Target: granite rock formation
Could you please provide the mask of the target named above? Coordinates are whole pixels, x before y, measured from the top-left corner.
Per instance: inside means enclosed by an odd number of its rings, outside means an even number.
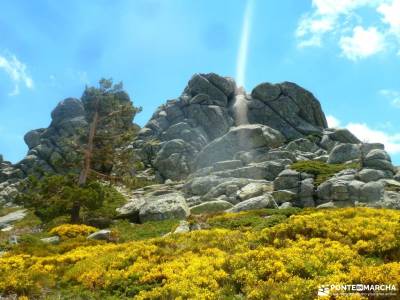
[[[308,91],[294,83],[286,82],[279,84],[261,83],[249,93],[237,86],[233,79],[211,73],[194,75],[178,98],[169,100],[155,111],[152,117],[126,149],[146,168],[143,174],[154,174],[159,184],[127,193],[128,203],[119,209],[120,216],[137,221],[142,221],[167,218],[185,218],[191,213],[220,210],[236,211],[266,207],[312,207],[371,206],[400,208],[400,175],[381,143],[363,143],[347,129],[328,128],[327,122],[319,101]],[[76,137],[75,131],[87,130],[84,109],[79,100],[69,98],[60,103],[52,114],[53,120],[49,128],[31,131],[24,138],[30,149],[26,158],[15,166],[1,161],[0,185],[21,178],[35,171],[38,167],[58,173],[63,171],[57,168],[60,160],[65,163],[74,158],[68,142]],[[313,174],[290,169],[294,162],[313,161],[331,164],[344,164],[350,166],[319,183]]]

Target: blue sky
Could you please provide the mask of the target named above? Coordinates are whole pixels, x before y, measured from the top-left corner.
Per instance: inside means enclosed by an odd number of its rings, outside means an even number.
[[[156,107],[168,100],[178,96],[193,73],[214,72],[239,79],[249,92],[259,82],[293,81],[312,91],[320,101],[331,125],[349,128],[364,141],[384,142],[395,163],[400,164],[400,24],[400,0],[282,0],[278,1],[248,0],[217,1],[213,0],[139,0],[123,1],[89,0],[84,1],[38,0],[2,1],[0,15],[0,151],[6,159],[16,162],[24,156],[27,150],[22,137],[29,130],[49,126],[50,113],[57,103],[67,97],[80,97],[85,85],[95,85],[100,77],[111,77],[116,81],[122,81],[135,104],[144,108],[135,121],[143,126]]]

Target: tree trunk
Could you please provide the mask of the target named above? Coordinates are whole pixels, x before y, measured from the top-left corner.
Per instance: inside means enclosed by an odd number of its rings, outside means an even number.
[[[71,223],[75,224],[79,223],[80,219],[80,208],[81,206],[79,201],[74,201],[71,211]]]
[[[94,143],[94,139],[96,132],[97,125],[99,116],[97,110],[96,111],[92,120],[89,131],[88,144],[86,151],[85,149],[84,158],[84,163],[83,168],[80,174],[78,182],[79,186],[83,186],[86,184],[87,180],[91,167],[91,161],[93,154]]]
[[[98,100],[96,106],[96,110],[94,114],[93,119],[90,125],[89,132],[87,148],[84,153],[83,167],[80,173],[78,181],[78,185],[81,187],[85,186],[90,172],[94,146],[94,139],[96,134],[96,130],[98,123],[99,118],[98,109]],[[75,199],[71,211],[71,223],[78,223],[80,220],[80,212],[81,204],[79,199]]]

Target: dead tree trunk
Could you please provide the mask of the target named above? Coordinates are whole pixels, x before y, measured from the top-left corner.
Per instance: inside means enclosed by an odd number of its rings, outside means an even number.
[[[84,153],[84,157],[83,166],[79,176],[78,185],[81,187],[85,186],[91,169],[91,165],[93,154],[94,144],[94,140],[99,119],[98,106],[98,100],[96,103],[96,107],[92,122],[91,122],[89,130],[88,141],[87,148]],[[78,223],[80,220],[80,210],[81,206],[80,199],[75,199],[71,211],[71,223]]]

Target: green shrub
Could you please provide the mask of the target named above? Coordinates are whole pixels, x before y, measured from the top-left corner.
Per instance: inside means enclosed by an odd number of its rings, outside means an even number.
[[[156,184],[156,182],[151,180],[148,180],[144,178],[133,177],[129,176],[126,176],[122,178],[122,182],[125,187],[131,190],[135,190],[143,187]]]
[[[224,228],[234,230],[249,230],[247,229],[256,230],[260,230],[264,228],[273,226],[282,222],[286,220],[291,215],[299,213],[301,210],[297,208],[289,208],[285,209],[263,209],[251,211],[247,211],[238,213],[224,213],[218,214],[208,218],[207,223],[213,228]]]
[[[162,236],[176,228],[179,222],[175,220],[152,221],[141,224],[134,224],[129,222],[125,220],[117,220],[111,227],[116,233],[118,237],[120,242],[123,242],[135,240],[140,240],[158,237]]]
[[[77,185],[76,176],[70,175],[52,175],[50,176],[45,176],[41,179],[31,176],[25,183],[23,192],[17,195],[16,202],[34,210],[35,214],[44,222],[49,222],[54,219],[63,216],[71,214],[72,206],[75,200],[79,200],[82,206],[81,213],[81,219],[85,222],[91,219],[101,218],[110,219],[116,215],[115,209],[125,203],[124,197],[112,187],[100,183],[96,181],[92,181],[82,187]]]
[[[319,185],[333,176],[337,173],[345,169],[360,169],[360,163],[342,164],[330,164],[320,161],[312,161],[308,160],[306,161],[299,161],[291,165],[290,168],[299,172],[303,172],[314,175],[314,182],[315,186]]]

